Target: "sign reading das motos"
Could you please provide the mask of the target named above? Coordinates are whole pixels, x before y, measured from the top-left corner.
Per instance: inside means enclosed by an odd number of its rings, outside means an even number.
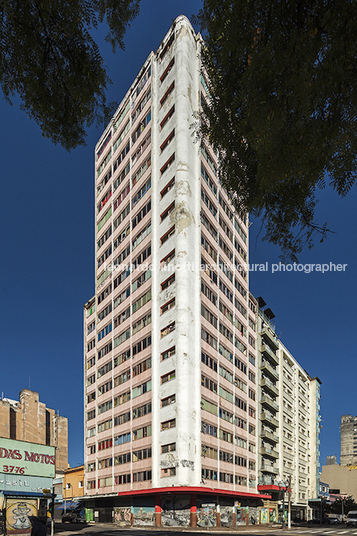
[[[49,446],[36,444],[22,441],[12,440],[4,438],[0,438],[0,473],[15,475],[28,475],[48,477],[55,477],[55,448]]]

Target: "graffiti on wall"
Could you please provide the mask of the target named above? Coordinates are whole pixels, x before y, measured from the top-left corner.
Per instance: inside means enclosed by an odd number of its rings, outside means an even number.
[[[115,507],[114,510],[114,522],[121,525],[131,525],[131,507]]]
[[[190,522],[190,500],[188,496],[184,496],[180,497],[176,496],[167,496],[162,499],[162,516],[161,518],[162,526],[189,526]]]
[[[31,534],[31,523],[29,517],[37,515],[37,500],[17,499],[7,499],[6,516],[6,527],[7,533],[18,534]]]
[[[197,525],[207,527],[212,526],[216,526],[216,505],[213,503],[202,503],[200,507],[197,508]]]

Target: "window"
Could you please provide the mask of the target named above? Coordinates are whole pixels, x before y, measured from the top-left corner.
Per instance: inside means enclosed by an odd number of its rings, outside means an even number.
[[[163,361],[175,355],[175,346],[173,346],[173,347],[161,353],[161,361]]]
[[[161,477],[166,477],[175,476],[176,474],[176,469],[175,467],[171,467],[169,468],[165,468],[161,469]]]
[[[136,215],[132,220],[132,229],[134,229],[146,215],[147,214],[150,212],[151,208],[151,199],[148,203],[143,206],[143,207]]]
[[[166,232],[165,235],[162,236],[160,240],[160,246],[161,246],[169,240],[175,233],[175,226],[174,226],[170,228],[169,231]]]
[[[169,405],[174,404],[176,400],[175,398],[175,394],[172,395],[161,400],[161,407],[165,407]]]
[[[167,279],[161,284],[161,291],[165,290],[167,288],[175,282],[175,274],[174,274]]]
[[[145,327],[151,323],[151,312],[150,312],[144,316],[135,323],[133,324],[132,328],[132,332],[133,336],[135,334]]]
[[[133,409],[133,417],[132,415],[133,420],[137,418],[139,418],[148,414],[151,413],[152,409],[151,402],[140,406],[139,406]]]
[[[151,391],[151,380],[150,380],[132,389],[132,397],[133,399],[137,397],[150,391]]]
[[[160,174],[161,176],[170,168],[173,163],[175,159],[175,153],[173,153],[161,168],[160,170]]]
[[[175,322],[173,322],[171,323],[160,331],[160,338],[162,338],[171,333],[175,330]]]
[[[133,367],[133,377],[134,377],[151,368],[151,357],[149,357],[149,358],[139,363]]]
[[[175,104],[166,115],[162,121],[161,120],[160,126],[160,130],[162,130],[169,121],[173,115],[175,111]]]
[[[202,304],[201,307],[201,315],[209,322],[215,327],[217,327],[217,317],[212,313],[205,307]]]
[[[144,184],[141,188],[135,195],[132,199],[132,208],[134,208],[134,207],[146,193],[151,187],[151,176]]]
[[[170,452],[176,451],[176,443],[169,443],[171,444],[162,445],[161,448],[161,453],[164,454]]]
[[[88,360],[87,363],[87,369],[89,369],[93,366],[95,365],[95,356],[94,356]]]
[[[151,458],[152,454],[151,448],[146,448],[141,450],[135,451],[133,451],[132,456],[132,461],[134,462],[146,459]]]
[[[151,425],[149,425],[144,427],[133,431],[133,441],[139,439],[140,439],[151,436]]]
[[[169,254],[162,259],[160,263],[160,269],[165,269],[163,270],[170,269],[171,269],[170,263],[174,260],[175,256],[175,250],[172,250]],[[169,268],[165,268],[168,266],[169,266]]]
[[[145,349],[151,346],[151,335],[149,336],[144,338],[133,346],[133,356]]]
[[[110,420],[105,421],[102,423],[98,424],[98,433],[99,433],[112,428],[112,419],[108,419]]]
[[[130,411],[129,411],[115,417],[114,420],[114,426],[117,426],[125,423],[129,421],[130,421]]]
[[[115,477],[115,483],[116,485],[120,485],[128,483],[132,482],[131,481],[131,474],[124,474]]]
[[[201,291],[216,307],[217,303],[217,297],[215,293],[210,289],[202,282],[201,283]]]
[[[169,215],[174,209],[175,207],[175,202],[174,202],[170,204],[161,215],[160,218],[160,223],[162,223]]]
[[[110,323],[98,333],[98,342],[108,334],[112,331],[112,323]]]
[[[161,431],[163,431],[176,427],[176,419],[170,419],[172,420],[168,420],[161,423]]]
[[[161,199],[174,187],[175,183],[175,177],[173,177],[169,182],[163,189],[160,193],[160,199]]]
[[[201,352],[201,362],[203,363],[216,372],[217,372],[217,362],[212,358],[205,353],[203,352]]]
[[[134,302],[132,306],[132,313],[136,312],[137,311],[143,306],[151,300],[151,289],[149,289],[149,290]]]
[[[133,282],[132,287],[132,292],[134,292],[136,290],[143,284],[148,280],[151,278],[151,271],[149,270],[147,270],[143,273]]]
[[[175,86],[175,82],[174,80],[164,94],[160,101],[160,107],[162,107],[165,103],[173,91]]]
[[[127,433],[122,435],[114,437],[114,445],[116,446],[127,443],[131,441],[131,434],[129,433]]]
[[[173,308],[175,305],[175,298],[172,299],[161,307],[160,309],[161,313],[160,313],[161,315]]]
[[[131,461],[131,456],[130,452],[114,457],[114,465],[120,465],[128,463]]]
[[[127,287],[127,288],[123,290],[120,294],[115,297],[114,302],[114,309],[123,302],[126,301],[124,300],[130,296],[130,286]]]
[[[161,376],[161,384],[162,384],[166,383],[175,379],[175,371],[173,371]]]
[[[152,476],[151,477],[152,473],[151,471],[140,471],[142,472],[134,473],[133,476],[133,482],[139,482],[144,481],[151,480]]]
[[[175,58],[172,58],[172,59],[161,76],[160,79],[160,83],[162,84],[167,77],[171,71],[173,67],[175,62]]]
[[[175,129],[172,130],[172,131],[164,141],[161,145],[160,148],[160,153],[162,154],[164,151],[170,144],[174,138],[175,136]]]
[[[111,448],[113,443],[112,439],[109,439],[98,442],[98,451],[104,450],[108,448]]]
[[[112,401],[110,398],[110,400],[98,406],[98,415],[102,414],[103,413],[112,409]]]

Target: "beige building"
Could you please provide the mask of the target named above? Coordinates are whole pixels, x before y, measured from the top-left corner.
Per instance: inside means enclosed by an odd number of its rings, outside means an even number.
[[[355,501],[357,500],[357,465],[343,466],[335,464],[329,465],[322,466],[321,480],[329,484],[330,492],[342,495],[352,496]]]
[[[357,465],[357,416],[352,417],[350,414],[341,416],[340,436],[341,442],[341,446],[340,465],[342,466]]]
[[[0,399],[0,437],[56,447],[56,471],[61,471],[68,468],[68,419],[59,415],[52,409],[47,408],[45,404],[40,402],[38,393],[28,389],[24,389],[20,392],[18,401],[6,398]]]
[[[259,306],[257,315],[258,361],[259,373],[258,378],[260,410],[258,454],[259,490],[273,494],[269,505],[274,507],[279,499],[279,487],[286,487],[289,477],[291,478],[291,496],[292,518],[309,519],[312,513],[308,501],[318,497],[320,468],[319,462],[320,404],[320,379],[311,378],[277,337],[275,332],[274,315],[269,308],[262,310],[266,304],[260,296],[257,300]]]

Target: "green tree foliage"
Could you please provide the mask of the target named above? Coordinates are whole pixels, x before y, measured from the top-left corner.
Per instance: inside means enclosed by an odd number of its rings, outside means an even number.
[[[209,97],[202,113],[200,134],[211,142],[219,155],[222,182],[231,193],[238,210],[261,216],[265,227],[265,239],[279,245],[287,256],[294,259],[304,246],[312,247],[314,237],[318,232],[323,241],[327,231],[326,225],[319,226],[315,220],[316,189],[325,187],[325,180],[343,197],[355,182],[356,165],[357,43],[356,37],[357,1],[350,0],[203,0],[203,7],[197,18],[203,32],[206,44],[202,54],[209,92]]]
[[[51,138],[53,142],[61,144],[68,150],[85,143],[86,128],[96,120],[103,121],[110,115],[112,110],[106,103],[105,91],[110,81],[97,45],[90,32],[106,19],[110,29],[106,38],[115,51],[116,45],[124,49],[123,38],[128,26],[138,13],[140,0],[0,0],[0,83],[5,97],[10,103],[12,97],[18,93],[22,102],[22,107],[39,125],[45,137]]]

